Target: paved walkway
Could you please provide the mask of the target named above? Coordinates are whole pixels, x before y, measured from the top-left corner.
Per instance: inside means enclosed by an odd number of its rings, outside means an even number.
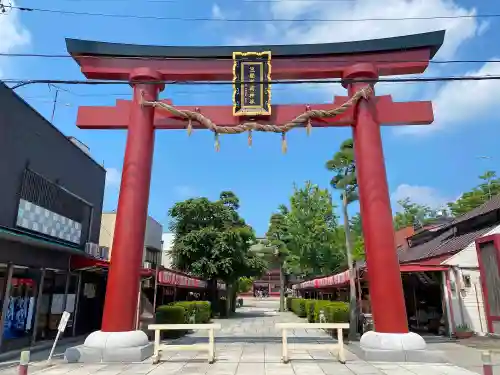
[[[207,354],[203,352],[173,352],[163,355],[161,364],[153,365],[150,361],[134,364],[97,364],[93,365],[67,364],[58,358],[52,367],[45,367],[43,363],[36,363],[30,369],[30,374],[51,375],[183,375],[393,375],[473,375],[474,373],[466,369],[449,364],[397,363],[369,363],[361,360],[350,352],[346,353],[347,361],[345,365],[339,363],[335,355],[326,351],[294,350],[290,352],[291,363],[281,364],[281,356],[280,333],[274,329],[274,323],[301,321],[291,313],[277,313],[277,300],[266,300],[262,301],[248,300],[232,319],[220,320],[223,329],[216,333],[216,363],[207,364]],[[295,330],[290,336],[289,342],[293,348],[293,342],[327,342],[333,340],[321,330]],[[206,342],[207,338],[202,334],[193,334],[177,340],[184,343],[201,341]],[[14,367],[0,371],[0,375],[15,375],[17,371]]]

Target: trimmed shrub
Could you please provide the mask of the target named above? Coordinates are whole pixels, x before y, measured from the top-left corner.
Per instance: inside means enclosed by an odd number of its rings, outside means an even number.
[[[211,305],[209,301],[195,301],[194,304],[195,304],[197,308],[197,312],[196,323],[202,323],[202,324],[210,322],[211,312]]]
[[[291,306],[291,310],[299,317],[307,318],[309,322],[319,322],[319,314],[322,309],[324,311],[327,322],[338,323],[349,322],[349,303],[340,301],[318,300],[312,300],[297,298],[292,298],[286,301]]]
[[[157,308],[155,315],[155,323],[160,324],[181,324],[185,323],[185,310],[183,307],[179,306],[164,305]],[[177,330],[170,331],[162,331],[162,338],[176,338],[181,336],[185,334],[185,331]]]
[[[349,323],[349,304],[345,302],[334,302],[329,305],[325,307],[325,315],[328,322],[335,323]]]
[[[298,316],[303,318],[307,316],[306,305],[306,299],[298,298],[294,298],[291,303],[292,311]]]
[[[306,300],[306,304],[305,302],[306,308],[306,316],[309,323],[311,323],[315,322],[315,305],[320,301],[314,300]]]
[[[206,301],[181,301],[170,304],[173,306],[183,307],[185,311],[185,323],[191,323],[193,314],[195,318],[195,323],[206,323],[210,321],[211,309],[210,302]]]

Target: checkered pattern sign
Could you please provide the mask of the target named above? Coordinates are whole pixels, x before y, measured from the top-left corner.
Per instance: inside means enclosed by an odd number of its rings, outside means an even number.
[[[76,244],[80,244],[80,240],[82,228],[81,224],[44,208],[22,199],[21,198],[19,206],[16,225],[19,227],[27,229]]]

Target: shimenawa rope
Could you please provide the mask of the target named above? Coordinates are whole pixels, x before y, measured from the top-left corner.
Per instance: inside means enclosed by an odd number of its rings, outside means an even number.
[[[282,133],[282,150],[285,154],[287,150],[286,133],[290,130],[303,124],[306,124],[306,129],[308,136],[312,128],[311,120],[315,118],[331,118],[343,113],[356,104],[361,98],[368,99],[373,92],[372,87],[369,85],[359,90],[348,100],[337,108],[330,110],[309,110],[298,116],[284,125],[262,124],[255,122],[247,122],[234,126],[219,126],[199,112],[186,110],[180,110],[169,104],[158,101],[147,101],[143,99],[141,105],[146,106],[157,107],[166,110],[176,117],[183,119],[188,120],[187,131],[190,136],[192,132],[192,121],[196,121],[214,133],[215,137],[215,147],[216,151],[220,150],[219,134],[239,134],[244,132],[248,132],[248,145],[252,146],[252,131]]]

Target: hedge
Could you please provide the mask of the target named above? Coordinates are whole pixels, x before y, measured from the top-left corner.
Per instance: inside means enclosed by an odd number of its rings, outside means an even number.
[[[210,302],[206,301],[182,301],[178,302],[170,303],[170,306],[179,306],[185,309],[185,323],[190,323],[193,315],[195,316],[195,323],[207,323],[210,321],[211,309]]]
[[[289,305],[295,314],[300,317],[307,318],[309,322],[319,322],[319,313],[322,309],[325,315],[326,321],[330,323],[338,323],[349,322],[349,306],[348,302],[323,300],[315,300],[296,298],[290,298],[287,302],[287,306]]]
[[[306,307],[306,299],[297,298],[293,298],[291,302],[291,307],[292,311],[298,316],[301,317],[305,317],[307,316]]]
[[[157,308],[155,315],[155,323],[160,324],[181,324],[185,323],[186,315],[186,310],[182,306],[164,305]],[[186,331],[173,330],[171,331],[161,331],[162,338],[173,338],[182,336]]]

